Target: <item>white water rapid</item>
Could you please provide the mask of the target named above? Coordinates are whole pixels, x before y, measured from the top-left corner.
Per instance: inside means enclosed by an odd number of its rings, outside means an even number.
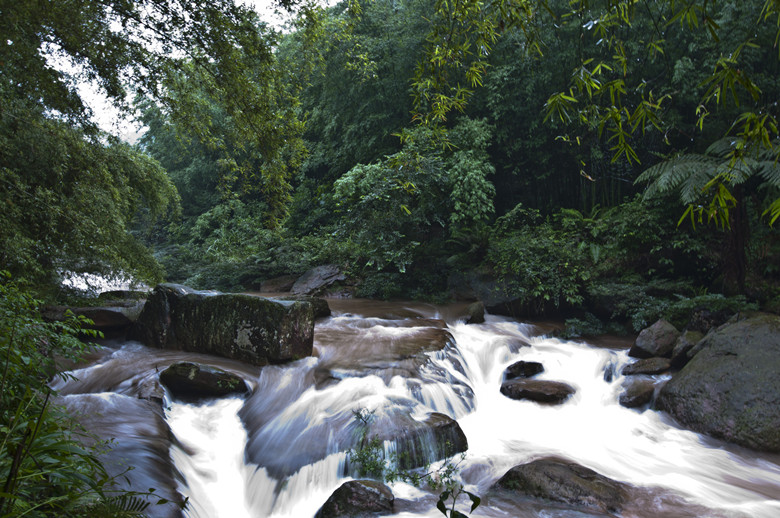
[[[190,500],[189,516],[194,518],[311,517],[333,491],[346,480],[347,450],[354,435],[352,410],[363,408],[386,416],[402,411],[418,419],[432,410],[455,417],[468,438],[469,450],[460,466],[462,479],[468,490],[487,497],[472,516],[596,516],[552,506],[489,497],[489,487],[512,466],[550,455],[568,458],[611,478],[640,488],[620,516],[653,517],[732,517],[775,518],[780,516],[780,468],[778,458],[731,446],[677,427],[667,416],[649,409],[631,410],[617,404],[622,380],[619,369],[631,360],[624,351],[544,337],[531,337],[530,326],[491,316],[485,324],[469,325],[452,320],[445,326],[455,340],[442,351],[425,353],[428,361],[409,365],[404,341],[419,341],[421,330],[438,327],[427,320],[443,318],[434,307],[384,307],[389,316],[376,318],[376,307],[361,316],[359,303],[352,302],[348,310],[316,324],[315,345],[319,357],[261,370],[254,395],[250,400],[230,399],[198,405],[173,402],[166,419],[183,448],[174,447],[172,457],[185,479],[180,489]],[[545,369],[539,379],[562,381],[576,388],[576,394],[560,406],[508,399],[499,392],[504,368],[519,360],[542,362]],[[433,494],[402,483],[391,485],[397,500],[398,517],[440,516]]]

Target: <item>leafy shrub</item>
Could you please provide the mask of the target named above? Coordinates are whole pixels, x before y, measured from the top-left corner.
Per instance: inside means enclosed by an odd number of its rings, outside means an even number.
[[[90,333],[81,327],[88,320],[71,315],[65,322],[44,323],[37,310],[39,302],[28,295],[12,282],[8,274],[3,272],[0,281],[0,354],[2,358],[2,376],[0,380],[0,480],[4,485],[0,498],[0,516],[59,517],[103,516],[139,516],[150,503],[131,493],[118,491],[97,458],[95,449],[83,446],[76,438],[78,428],[64,411],[52,404],[53,392],[47,384],[56,373],[55,356],[76,361],[88,347],[76,338],[79,333]]]
[[[566,306],[576,306],[583,302],[583,290],[591,275],[585,263],[583,253],[577,243],[568,239],[566,235],[554,229],[550,223],[545,222],[534,227],[528,226],[513,231],[506,230],[507,235],[496,235],[490,244],[485,262],[498,278],[502,286],[502,295],[515,299],[533,313],[540,314]],[[515,211],[511,218],[517,217],[519,211]],[[526,214],[535,220],[534,213]],[[506,220],[497,224],[502,226]]]

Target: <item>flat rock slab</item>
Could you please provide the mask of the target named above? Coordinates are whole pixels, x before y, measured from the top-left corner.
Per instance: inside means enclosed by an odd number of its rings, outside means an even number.
[[[554,404],[558,404],[563,402],[576,392],[574,388],[562,382],[527,379],[516,379],[505,381],[501,387],[501,393],[512,399],[521,400],[529,400],[541,403]]]
[[[641,359],[624,367],[621,372],[624,375],[635,375],[644,374],[651,375],[660,374],[667,371],[671,368],[671,362],[669,359],[665,358],[654,357],[654,358]]]
[[[389,487],[382,483],[371,480],[352,480],[344,483],[333,493],[315,515],[315,518],[358,517],[380,516],[393,514],[394,496]]]
[[[521,495],[544,499],[602,513],[619,513],[627,500],[630,486],[612,480],[590,469],[570,461],[554,457],[547,457],[525,464],[513,467],[495,483],[498,487]]]
[[[179,362],[171,365],[160,374],[160,382],[164,385],[175,395],[181,397],[220,397],[237,393],[244,393],[248,391],[248,387],[241,377],[221,369],[211,366],[188,362]]]

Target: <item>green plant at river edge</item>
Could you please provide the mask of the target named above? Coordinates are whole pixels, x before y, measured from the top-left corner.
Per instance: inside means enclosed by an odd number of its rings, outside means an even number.
[[[7,272],[0,272],[0,431],[0,517],[74,517],[85,516],[118,517],[140,517],[149,505],[153,490],[146,493],[120,490],[115,483],[117,478],[109,475],[98,459],[99,449],[107,446],[102,441],[91,447],[84,446],[79,437],[95,442],[95,438],[87,437],[64,411],[52,403],[56,394],[47,384],[57,373],[54,357],[77,361],[89,347],[77,338],[79,334],[95,337],[98,333],[82,327],[90,323],[87,319],[69,314],[65,322],[43,322],[38,312],[39,303],[13,282]],[[156,503],[165,504],[167,500],[160,498]]]
[[[360,448],[348,450],[349,459],[356,465],[358,476],[370,477],[388,482],[403,481],[419,487],[425,484],[434,491],[441,491],[436,505],[438,510],[448,518],[465,518],[466,515],[455,509],[458,499],[465,494],[471,501],[470,514],[481,504],[481,498],[475,494],[467,491],[458,479],[459,465],[465,458],[465,453],[461,454],[458,460],[454,462],[452,458],[447,456],[440,467],[431,470],[429,465],[417,470],[402,470],[395,458],[386,458],[383,450],[382,443],[378,437],[369,437],[369,428],[375,413],[364,408],[358,408],[351,411],[358,426]]]

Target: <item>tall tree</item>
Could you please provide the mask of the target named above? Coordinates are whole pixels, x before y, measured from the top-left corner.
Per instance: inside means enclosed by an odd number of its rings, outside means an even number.
[[[208,99],[218,98],[230,122],[232,141],[258,151],[272,164],[284,147],[289,125],[279,124],[280,116],[263,83],[272,73],[274,37],[249,8],[228,0],[205,3],[192,0],[116,0],[32,1],[0,0],[0,80],[2,152],[0,194],[7,210],[3,210],[3,262],[16,273],[40,280],[58,270],[105,271],[113,266],[154,277],[154,260],[127,232],[133,217],[145,206],[151,215],[162,213],[166,205],[175,201],[175,193],[158,164],[101,134],[91,121],[91,114],[78,90],[79,82],[92,81],[118,107],[127,109],[129,93],[151,96],[163,111],[192,135],[222,151],[224,161],[235,160],[235,169],[247,174],[226,141],[215,133],[207,109]],[[261,177],[274,211],[283,206],[287,197],[285,167],[269,167],[251,172]],[[292,8],[296,0],[279,0],[280,6]]]

